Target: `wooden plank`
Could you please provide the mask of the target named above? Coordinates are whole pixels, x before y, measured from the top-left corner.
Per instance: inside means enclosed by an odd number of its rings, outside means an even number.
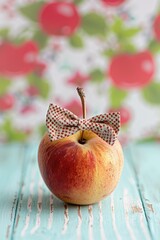
[[[1,157],[9,160],[12,155],[12,160],[9,164],[5,163],[3,167],[0,167],[0,172],[3,177],[2,186],[7,182],[7,189],[0,188],[0,192],[3,193],[0,203],[0,211],[1,215],[0,222],[1,229],[0,236],[5,236],[8,230],[8,239],[17,240],[21,239],[28,240],[39,240],[43,239],[48,240],[58,240],[63,239],[76,240],[95,240],[99,239],[106,240],[116,239],[121,240],[139,240],[143,239],[150,240],[150,239],[159,240],[160,233],[158,228],[160,221],[159,213],[160,209],[159,204],[159,184],[160,170],[155,164],[153,168],[153,160],[156,164],[160,155],[159,145],[144,145],[136,145],[130,146],[124,149],[125,159],[123,174],[116,190],[107,198],[96,204],[88,206],[75,206],[66,204],[59,200],[49,192],[42,180],[39,172],[37,160],[37,145],[30,146],[24,150],[21,146],[16,145],[12,148],[0,149]],[[13,204],[15,193],[18,191],[14,205]],[[12,221],[10,222],[12,208]],[[9,195],[9,202],[6,201]],[[152,171],[155,173],[153,177]]]
[[[135,240],[140,239],[150,239],[150,235],[148,229],[147,223],[145,217],[145,215],[137,187],[137,184],[135,179],[133,170],[130,164],[130,154],[127,147],[124,150],[125,160],[124,167],[121,179],[119,184],[115,191],[112,194],[110,198],[110,207],[111,217],[109,216],[112,222],[112,227],[108,239],[119,239],[117,240],[124,239],[131,239]],[[106,226],[109,224],[106,221]]]
[[[152,239],[156,239],[159,240],[160,238],[160,204],[159,206],[160,200],[160,145],[159,143],[155,144],[156,143],[152,144],[132,145],[130,148],[131,154],[132,156],[133,166],[135,173],[135,177],[137,180],[137,187],[138,187],[145,214],[147,220],[148,228],[152,237]]]
[[[52,239],[54,235],[54,239],[102,239],[150,239],[147,222],[146,223],[145,215],[137,187],[134,172],[130,166],[130,153],[125,149],[125,164],[123,174],[120,182],[117,188],[112,195],[99,203],[89,206],[79,207],[65,204],[51,195],[45,186],[40,176],[37,164],[37,149],[36,147],[32,159],[28,159],[28,165],[23,187],[17,213],[15,229],[14,230],[14,239],[19,239],[21,236],[24,239]]]
[[[25,146],[13,144],[7,145],[3,144],[5,145],[0,145],[0,239],[10,239],[12,234],[13,228],[13,226],[15,222],[15,215],[17,207],[19,196],[19,192],[22,181],[23,163],[25,151]]]

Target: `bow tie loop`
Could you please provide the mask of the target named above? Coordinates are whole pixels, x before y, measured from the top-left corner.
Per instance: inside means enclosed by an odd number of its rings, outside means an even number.
[[[46,124],[48,129],[49,136],[51,141],[67,137],[75,133],[80,130],[90,130],[97,134],[100,137],[105,141],[111,145],[113,145],[117,137],[118,131],[119,133],[120,123],[120,113],[116,112],[105,114],[98,115],[89,119],[80,119],[74,114],[68,110],[53,104],[50,104],[49,108],[47,112],[46,120]]]

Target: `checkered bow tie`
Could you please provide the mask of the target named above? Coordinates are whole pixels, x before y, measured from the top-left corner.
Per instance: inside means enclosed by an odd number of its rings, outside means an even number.
[[[90,130],[92,131],[105,141],[111,145],[113,145],[117,137],[120,127],[120,114],[119,112],[115,112],[104,114],[98,115],[88,119],[81,119],[79,118],[74,114],[68,110],[54,104],[50,104],[49,107],[46,118],[46,123],[48,130],[49,136],[51,141],[60,139],[66,137],[67,137],[75,133],[80,130]]]

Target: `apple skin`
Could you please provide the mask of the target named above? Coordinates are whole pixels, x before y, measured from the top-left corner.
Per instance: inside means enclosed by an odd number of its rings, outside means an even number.
[[[73,204],[86,205],[96,203],[111,193],[115,188],[119,181],[123,165],[123,154],[121,146],[118,140],[115,141],[114,145],[110,145],[91,131],[85,129],[84,134],[85,144],[80,144],[79,140],[81,136],[81,131],[79,131],[73,135],[62,139],[53,141],[51,142],[47,132],[43,137],[39,146],[38,155],[39,168],[44,181],[52,193],[60,199],[65,202]]]

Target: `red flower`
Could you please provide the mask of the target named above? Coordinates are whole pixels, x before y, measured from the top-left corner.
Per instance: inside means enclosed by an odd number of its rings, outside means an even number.
[[[13,95],[8,93],[2,96],[0,96],[0,111],[5,111],[13,108],[13,107],[15,103],[15,99]]]
[[[35,106],[31,105],[26,105],[22,107],[20,111],[21,114],[27,114],[36,112],[36,110]]]
[[[33,85],[29,86],[25,89],[25,94],[31,97],[33,97],[39,95],[39,89],[35,86],[31,86]]]
[[[87,83],[90,78],[90,76],[82,74],[82,73],[78,71],[74,73],[67,81],[68,84],[77,85],[75,86],[80,86],[80,87],[84,85],[86,83]]]

